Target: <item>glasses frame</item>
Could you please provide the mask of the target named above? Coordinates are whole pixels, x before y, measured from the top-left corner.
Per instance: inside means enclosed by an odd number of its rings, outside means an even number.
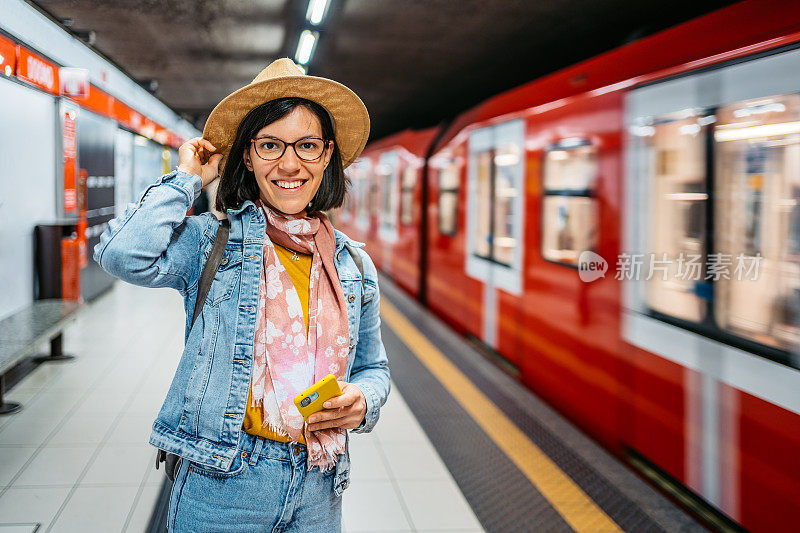
[[[291,146],[295,154],[301,161],[308,162],[315,162],[320,160],[324,155],[326,150],[330,147],[334,140],[326,140],[320,137],[314,136],[307,136],[290,143],[276,137],[270,136],[264,136],[251,139],[251,145],[259,140],[269,139],[282,142],[284,146],[283,150],[280,155],[274,158],[266,158],[260,155],[257,149],[253,147],[256,154],[260,159],[267,161],[278,161],[285,153],[287,148]],[[296,149],[296,144],[310,139],[321,140],[325,145],[320,155],[313,159],[305,159],[299,155]]]

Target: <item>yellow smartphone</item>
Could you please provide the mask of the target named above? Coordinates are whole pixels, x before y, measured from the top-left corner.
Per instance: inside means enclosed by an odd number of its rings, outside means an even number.
[[[295,397],[294,403],[300,413],[306,421],[310,415],[323,409],[323,403],[331,398],[342,394],[342,391],[334,374],[329,374]]]

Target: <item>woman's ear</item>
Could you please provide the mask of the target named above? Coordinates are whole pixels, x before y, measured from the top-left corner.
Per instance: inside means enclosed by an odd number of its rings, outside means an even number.
[[[253,171],[253,168],[250,157],[249,150],[245,150],[243,153],[243,159],[246,167],[249,171]]]
[[[333,153],[334,149],[333,141],[328,141],[328,147],[326,148],[323,168],[326,169],[329,163]]]

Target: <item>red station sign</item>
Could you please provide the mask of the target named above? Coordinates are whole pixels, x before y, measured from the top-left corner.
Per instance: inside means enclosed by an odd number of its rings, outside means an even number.
[[[0,73],[6,76],[14,76],[16,69],[16,47],[15,43],[0,35]]]
[[[53,63],[30,51],[26,48],[22,46],[18,46],[17,77],[42,89],[52,94],[59,95],[59,76],[58,78],[59,67]]]

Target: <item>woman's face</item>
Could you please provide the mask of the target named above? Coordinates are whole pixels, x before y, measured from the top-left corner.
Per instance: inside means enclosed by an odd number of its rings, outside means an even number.
[[[289,143],[297,141],[296,149],[302,155],[310,144],[303,144],[302,139],[310,137],[322,138],[322,130],[320,122],[316,115],[305,107],[297,106],[289,114],[259,130],[253,138],[262,140],[251,143],[244,153],[244,162],[248,169],[254,172],[259,189],[262,202],[287,215],[306,216],[306,208],[315,195],[321,184],[323,173],[329,162],[333,151],[332,144],[328,142],[322,155],[314,161],[303,161],[291,146],[287,146],[282,156],[275,160],[265,160],[257,154],[255,144],[261,142],[263,147],[275,148],[274,138]]]

